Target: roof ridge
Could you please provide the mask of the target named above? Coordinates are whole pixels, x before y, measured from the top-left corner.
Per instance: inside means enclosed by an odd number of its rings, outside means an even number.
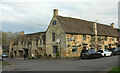
[[[68,17],[57,15],[64,18],[68,18],[80,20],[89,22],[94,23],[93,21],[90,21],[82,19],[72,17]]]
[[[95,22],[91,21],[84,20],[82,19],[70,17],[66,17],[58,15],[59,16],[56,16],[60,23],[64,31],[70,33],[77,33],[84,34],[82,33],[87,34],[95,34],[93,32],[93,28],[95,28],[91,25],[94,25]],[[114,28],[110,25],[100,23],[96,22],[98,24],[97,29],[98,27],[98,35],[104,35],[109,36],[107,35],[112,36],[118,36],[117,32],[118,33],[115,29],[116,28]]]
[[[44,32],[40,32],[30,33],[24,35],[32,35],[40,33],[45,33],[47,31],[42,31]]]
[[[64,18],[68,18],[80,20],[87,22],[94,23],[96,22],[92,21],[81,19],[72,17],[68,17],[57,15]],[[110,25],[104,24],[97,22],[95,23],[106,26],[113,27]]]

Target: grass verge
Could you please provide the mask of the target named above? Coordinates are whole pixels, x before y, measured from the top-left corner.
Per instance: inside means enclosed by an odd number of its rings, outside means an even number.
[[[108,73],[120,73],[120,66],[115,66],[117,67],[112,68]]]
[[[12,65],[7,62],[4,62],[3,60],[2,65],[3,66]]]

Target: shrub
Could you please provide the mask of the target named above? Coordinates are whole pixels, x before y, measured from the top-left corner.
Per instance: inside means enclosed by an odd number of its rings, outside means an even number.
[[[59,56],[59,51],[57,51],[56,56]]]
[[[47,57],[47,53],[44,53],[44,57]]]
[[[66,59],[70,59],[70,57],[65,57]]]
[[[40,54],[38,54],[38,58],[41,58],[43,56]]]

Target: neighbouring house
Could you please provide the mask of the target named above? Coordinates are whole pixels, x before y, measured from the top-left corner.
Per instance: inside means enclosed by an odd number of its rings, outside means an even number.
[[[115,47],[117,47],[116,43],[118,43],[119,39],[119,35],[118,30],[120,29],[114,28],[114,23],[111,23],[111,25],[107,25],[95,22],[89,21],[84,20],[70,17],[66,17],[58,15],[58,10],[54,8],[52,20],[51,21],[46,31],[47,32],[42,32],[30,34],[27,34],[21,33],[22,35],[17,40],[12,43],[11,42],[10,49],[10,54],[12,54],[15,56],[21,56],[21,57],[26,53],[30,58],[32,53],[37,54],[41,54],[43,57],[46,52],[47,56],[52,56],[53,58],[57,56],[55,55],[59,55],[61,58],[70,57],[79,57],[81,53],[82,49],[105,49]],[[42,40],[44,41],[41,41]]]
[[[9,49],[10,53],[9,51],[9,56],[13,55],[15,57],[23,57],[25,53],[27,57],[30,58],[31,58],[31,55],[34,54],[36,58],[38,54],[39,55],[43,56],[45,51],[45,39],[46,35],[45,37],[45,32],[40,32],[28,34],[24,34],[24,32],[21,32],[20,35],[19,39],[18,37],[14,42],[11,42]]]
[[[65,57],[79,57],[81,53],[81,50],[84,49],[92,49],[90,48],[99,49],[103,49],[112,47],[116,47],[115,43],[118,41],[117,39],[119,36],[117,29],[114,28],[114,23],[113,23],[110,25],[106,25],[94,22],[84,20],[75,18],[67,17],[65,17],[58,15],[58,11],[56,8],[54,11],[54,14],[49,26],[46,32],[46,53],[48,54],[52,54],[50,55],[55,56],[58,50],[60,52],[60,56],[64,58]]]

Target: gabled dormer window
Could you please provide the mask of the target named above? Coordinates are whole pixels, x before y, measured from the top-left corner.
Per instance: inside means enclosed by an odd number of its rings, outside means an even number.
[[[53,25],[56,25],[56,20],[54,20],[53,23]]]

